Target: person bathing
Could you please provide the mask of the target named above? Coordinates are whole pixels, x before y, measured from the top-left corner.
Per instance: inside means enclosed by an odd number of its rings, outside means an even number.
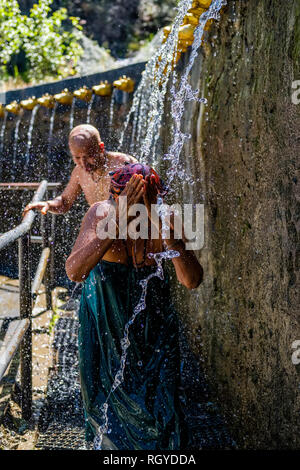
[[[179,396],[180,374],[180,361],[178,316],[172,304],[168,276],[165,271],[163,280],[154,275],[157,269],[153,254],[176,249],[178,256],[172,259],[178,281],[189,289],[197,288],[203,279],[203,270],[193,251],[185,250],[185,239],[175,239],[172,224],[169,239],[162,239],[161,224],[157,226],[159,237],[154,239],[129,238],[118,239],[120,218],[124,216],[128,226],[135,218],[128,216],[129,209],[135,204],[144,204],[151,224],[151,205],[156,204],[158,194],[162,197],[166,192],[163,183],[155,171],[148,166],[137,163],[127,165],[115,171],[110,182],[110,198],[92,205],[83,219],[79,235],[66,264],[67,276],[74,282],[83,282],[79,313],[79,334],[78,338],[80,378],[86,421],[86,440],[93,441],[104,422],[103,404],[108,403],[109,431],[102,436],[102,450],[137,450],[179,450],[188,446],[188,434]],[[146,299],[129,331],[129,342],[123,379],[114,392],[110,392],[121,363],[122,351],[121,347],[125,326],[132,316],[135,308],[141,300],[142,290],[141,282],[150,276]],[[113,205],[116,215],[115,224],[116,238],[100,239],[97,234],[100,221],[104,221]],[[127,211],[120,203],[120,196],[127,196]]]
[[[101,140],[99,132],[96,128],[88,124],[83,124],[72,129],[69,136],[69,148],[76,166],[72,172],[70,181],[61,195],[52,200],[33,203],[28,204],[24,210],[24,216],[29,210],[38,209],[45,215],[48,211],[57,214],[63,214],[69,211],[80,193],[83,192],[87,201],[90,206],[96,202],[107,199],[109,190],[110,178],[108,175],[109,172],[125,164],[132,163],[137,161],[133,156],[118,152],[106,151],[104,144]]]

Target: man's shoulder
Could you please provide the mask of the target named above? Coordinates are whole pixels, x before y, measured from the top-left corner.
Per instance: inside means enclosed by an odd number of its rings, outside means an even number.
[[[87,217],[92,218],[103,216],[108,213],[109,210],[111,206],[110,202],[107,200],[102,200],[104,201],[99,201],[92,204],[87,213]]]
[[[134,157],[130,155],[120,152],[110,152],[110,153],[120,164],[131,163],[136,163],[137,161],[138,160]]]

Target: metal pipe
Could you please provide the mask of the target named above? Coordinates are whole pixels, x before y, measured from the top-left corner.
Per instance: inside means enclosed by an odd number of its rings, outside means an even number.
[[[31,228],[33,222],[36,215],[35,211],[30,210],[25,216],[20,224],[16,227],[0,236],[0,250],[12,243],[21,237],[28,232]],[[31,201],[33,203],[41,200],[43,197],[47,189],[47,181],[43,180],[40,184]]]
[[[32,283],[31,293],[33,296],[38,294],[44,275],[48,265],[48,261],[50,256],[50,249],[51,248],[47,247],[43,249],[39,262],[35,275],[34,279]]]
[[[32,308],[31,285],[30,240],[30,234],[27,233],[20,238],[19,239],[19,287],[20,293],[19,297],[20,307],[20,318],[29,320],[29,325],[22,342],[21,347],[21,355],[20,359],[21,369],[21,398],[22,418],[26,420],[30,419],[32,411],[32,327],[31,320]]]
[[[47,261],[47,263],[44,275],[44,279],[46,298],[46,306],[47,310],[51,310],[52,306],[51,298],[50,279],[50,265]],[[48,247],[49,249],[49,226],[48,222],[49,220],[47,215],[42,215],[41,213],[41,231],[43,243],[43,249],[47,248]]]
[[[18,183],[0,183],[0,190],[32,190],[37,189],[40,185],[42,183],[29,183],[22,182]],[[53,183],[48,183],[47,187],[50,191],[51,190],[57,189],[61,187],[61,183],[57,183],[51,182]]]
[[[1,381],[8,366],[12,360],[31,322],[27,319],[22,320],[18,320],[11,322],[10,326],[13,326],[13,331],[8,331],[5,337],[1,352],[0,359],[0,381]],[[15,325],[12,325],[13,322]]]

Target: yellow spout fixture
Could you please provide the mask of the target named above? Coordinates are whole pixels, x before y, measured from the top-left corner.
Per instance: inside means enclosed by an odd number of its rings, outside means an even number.
[[[16,102],[18,101],[13,101],[4,108],[9,112],[14,113],[12,114],[18,115],[20,113],[21,107],[19,103]]]
[[[198,26],[199,22],[199,19],[202,13],[199,16],[194,13],[190,12],[188,12],[184,18],[183,22],[184,26],[185,24],[189,24],[194,26]],[[201,11],[204,12],[204,10]]]
[[[201,8],[208,9],[210,6],[212,2],[212,0],[195,0],[194,2],[193,0],[192,8],[196,8],[200,7]]]
[[[34,107],[38,104],[35,96],[32,97],[28,99],[24,100],[23,99],[20,103],[21,107],[27,110],[28,110],[32,111]]]
[[[132,93],[134,89],[134,85],[135,83],[133,79],[128,77],[127,78],[125,74],[124,76],[113,82],[113,86],[118,89],[125,92],[130,93]]]
[[[4,106],[0,103],[0,118],[3,118],[5,115],[5,110]]]
[[[54,99],[59,103],[65,105],[71,105],[73,100],[73,93],[71,92],[66,88],[61,92],[59,93],[54,95]]]
[[[187,41],[192,43],[194,40],[194,34],[195,26],[188,24],[187,24],[179,27],[179,30],[178,37],[180,41]]]
[[[92,87],[93,92],[97,95],[100,96],[110,96],[112,92],[112,85],[106,80],[105,82],[101,81],[99,85],[96,85]]]
[[[92,94],[92,90],[89,89],[85,86],[84,86],[79,89],[75,91],[74,92],[73,94],[75,97],[87,102],[88,102],[91,100]]]
[[[54,100],[53,96],[48,93],[46,93],[41,97],[37,99],[38,104],[49,109],[52,109],[54,106]]]
[[[172,27],[173,26],[169,25],[163,28],[163,38],[162,43],[166,42],[167,38],[169,35],[171,31]]]

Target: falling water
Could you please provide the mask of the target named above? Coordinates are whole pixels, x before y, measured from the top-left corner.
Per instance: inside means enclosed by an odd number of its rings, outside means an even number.
[[[74,122],[74,114],[76,98],[74,97],[72,101],[71,109],[70,114],[70,119],[69,123],[70,127],[70,130],[72,130]]]
[[[122,148],[125,133],[131,118],[133,114],[134,130],[137,134],[136,141],[139,148],[139,156],[146,161],[151,149],[153,140],[159,133],[161,125],[168,82],[171,73],[174,68],[174,59],[177,53],[178,35],[179,29],[187,12],[191,8],[192,0],[180,0],[176,17],[173,22],[171,31],[164,44],[161,45],[147,64],[140,83],[135,93],[132,106],[126,120],[119,144],[119,148]]]
[[[111,130],[113,122],[114,112],[114,107],[115,95],[116,89],[113,89],[113,91],[111,97],[110,105],[109,122],[109,129]]]
[[[1,127],[0,140],[0,155],[2,154],[4,143],[4,138],[6,126],[7,118],[7,113],[5,110],[5,112],[2,125]]]
[[[109,429],[108,414],[108,402],[111,395],[124,381],[124,376],[127,354],[127,350],[130,345],[129,336],[129,331],[130,327],[134,322],[139,313],[146,309],[146,299],[148,284],[152,278],[157,277],[162,280],[164,279],[164,275],[162,263],[164,259],[171,259],[179,256],[180,255],[177,251],[169,250],[168,251],[159,253],[149,253],[147,257],[154,258],[157,265],[157,270],[149,275],[139,283],[142,288],[142,293],[138,303],[134,309],[134,313],[126,324],[124,330],[124,334],[121,343],[121,348],[122,352],[120,362],[120,366],[115,376],[113,383],[106,400],[101,408],[102,412],[103,424],[98,428],[98,432],[94,440],[94,450],[101,450],[102,445],[103,435],[108,433]]]
[[[95,97],[95,95],[93,94],[90,101],[88,105],[87,112],[87,117],[86,121],[89,125],[90,121],[90,116],[93,104]]]
[[[54,106],[51,113],[50,124],[49,128],[48,143],[48,156],[50,155],[52,143],[52,138],[53,134],[54,124],[56,112],[57,107],[58,103],[56,102],[54,105]]]
[[[202,14],[198,25],[194,32],[194,40],[190,57],[189,62],[184,71],[177,90],[174,84],[171,89],[172,100],[171,111],[174,123],[173,142],[170,146],[167,154],[163,157],[167,160],[171,161],[171,167],[168,172],[168,178],[167,183],[169,187],[179,170],[179,158],[186,139],[191,137],[181,131],[181,124],[185,109],[185,102],[194,100],[206,103],[206,99],[198,98],[199,90],[193,90],[188,82],[190,72],[193,66],[195,60],[198,54],[198,50],[201,44],[205,25],[209,19],[213,19],[218,20],[220,16],[220,9],[227,4],[227,0],[213,0],[209,9]]]
[[[17,119],[15,129],[14,136],[13,153],[13,164],[14,166],[16,162],[16,158],[18,145],[19,132],[19,128],[21,120],[22,115],[20,114]]]
[[[27,167],[29,160],[29,156],[31,145],[32,139],[32,135],[35,119],[39,106],[40,105],[36,105],[33,109],[31,115],[31,117],[28,131],[27,142],[25,158],[25,167]]]
[[[4,139],[6,126],[7,118],[7,113],[5,110],[5,112],[2,125],[1,127],[0,138],[0,156],[1,160],[0,165],[0,176],[2,173],[3,163],[2,154],[4,146]]]
[[[161,45],[160,49],[148,63],[139,86],[135,94],[131,110],[127,117],[120,141],[120,147],[122,146],[125,132],[133,114],[133,127],[131,144],[133,148],[135,136],[138,144],[142,141],[140,156],[147,161],[149,157],[151,146],[156,144],[163,116],[164,104],[168,81],[173,68],[173,58],[176,52],[178,39],[178,29],[191,5],[191,1],[182,0],[179,4],[178,11],[171,31],[165,43]],[[180,130],[186,102],[194,100],[206,104],[206,99],[198,98],[199,90],[193,90],[188,82],[189,76],[202,41],[205,25],[209,19],[219,19],[220,10],[228,2],[224,0],[213,0],[209,9],[202,14],[197,27],[194,32],[194,41],[188,64],[176,90],[176,76],[171,87],[172,103],[171,109],[174,122],[174,138],[164,158],[170,162],[172,166],[168,172],[168,187],[180,170],[179,165],[179,159],[184,143],[190,136]],[[179,255],[177,251],[168,250],[162,253],[152,254],[157,264],[157,270],[139,283],[142,288],[142,294],[131,318],[125,326],[123,339],[121,341],[122,354],[121,355],[120,366],[106,400],[101,408],[103,421],[94,440],[94,449],[101,450],[103,435],[109,432],[108,411],[108,402],[111,395],[120,385],[124,380],[124,373],[128,348],[130,344],[129,337],[129,329],[135,320],[138,314],[146,308],[146,298],[148,281],[155,276],[163,280],[163,274],[162,259],[171,259]],[[161,216],[165,216],[162,211]]]

